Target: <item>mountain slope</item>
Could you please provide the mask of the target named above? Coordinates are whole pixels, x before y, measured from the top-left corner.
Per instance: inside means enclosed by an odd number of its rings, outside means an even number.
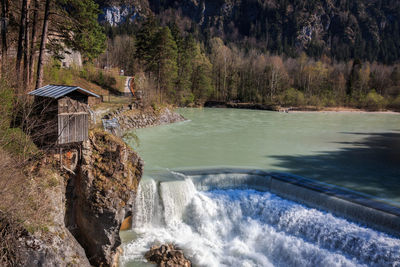
[[[207,39],[216,36],[222,37],[227,41],[239,42],[246,41],[273,52],[284,53],[293,56],[298,55],[300,51],[305,51],[309,56],[318,57],[325,54],[339,60],[347,60],[353,58],[358,58],[370,61],[378,61],[391,64],[400,58],[400,1],[380,0],[324,0],[320,1],[312,0],[215,0],[194,0],[176,1],[172,0],[110,1],[104,1],[99,1],[103,10],[107,11],[112,6],[134,6],[141,9],[145,6],[150,7],[153,12],[160,17],[170,16],[173,14],[187,17],[200,27],[202,36]],[[109,20],[114,25],[119,24]],[[124,18],[120,22],[125,22]]]

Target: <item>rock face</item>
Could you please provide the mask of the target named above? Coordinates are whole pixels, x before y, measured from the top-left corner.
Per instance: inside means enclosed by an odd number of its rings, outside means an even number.
[[[26,235],[21,236],[19,251],[21,259],[19,266],[24,266],[28,267],[33,266],[44,266],[48,267],[57,266],[91,266],[85,254],[84,250],[67,229],[60,229],[59,236],[53,236],[49,239]]]
[[[150,262],[155,263],[159,266],[164,267],[175,267],[179,266],[184,267],[191,267],[191,262],[184,257],[183,251],[176,247],[172,244],[163,245],[159,246],[156,245],[151,247],[150,251],[145,254],[146,259]]]
[[[145,17],[151,12],[149,6],[149,2],[141,0],[125,0],[123,1],[103,1],[100,6],[102,10],[102,14],[100,14],[99,19],[100,22],[107,22],[112,26],[116,26],[122,24],[126,22],[133,22],[136,18],[141,17]]]
[[[97,266],[109,266],[113,265],[118,247],[121,243],[119,235],[120,226],[123,220],[130,215],[135,195],[142,173],[143,164],[139,156],[135,153],[119,138],[101,131],[94,131],[89,134],[89,140],[85,143],[82,153],[82,163],[75,177],[71,179],[69,187],[73,189],[69,193],[70,200],[66,218],[67,224],[75,237],[85,250],[91,264]]]
[[[111,26],[115,26],[127,21],[128,21],[132,22],[137,15],[133,6],[112,6],[110,7],[104,8],[103,11],[104,15],[101,15],[100,18],[101,21],[107,21]]]

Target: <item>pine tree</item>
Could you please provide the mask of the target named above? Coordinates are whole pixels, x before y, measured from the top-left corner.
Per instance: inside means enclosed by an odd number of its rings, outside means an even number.
[[[170,30],[168,26],[161,28],[157,33],[153,41],[154,51],[154,56],[151,65],[157,78],[157,89],[159,93],[160,99],[162,103],[163,95],[167,94],[172,97],[176,97],[176,93],[175,88],[177,76],[177,47]]]
[[[153,47],[155,35],[156,35],[158,26],[156,20],[151,16],[145,21],[139,30],[136,35],[136,49],[135,56],[139,61],[140,63],[145,65],[146,70],[151,70],[153,61],[154,47]]]
[[[98,15],[100,11],[94,0],[88,0],[84,1],[78,0],[58,0],[57,7],[59,11],[65,18],[61,23],[57,24],[56,31],[62,34],[64,44],[74,50],[80,51],[85,59],[89,61],[94,59],[104,52],[105,48],[106,37],[103,29],[98,22]]]
[[[190,35],[184,39],[181,43],[181,45],[178,49],[178,58],[177,62],[178,66],[178,70],[177,89],[180,96],[182,102],[190,102],[189,99],[193,100],[191,89],[192,85],[191,78],[193,70],[193,62],[195,58],[196,54],[196,43],[193,37]]]
[[[212,74],[211,76],[212,69],[212,65],[208,58],[205,54],[201,52],[200,46],[198,43],[195,48],[195,57],[193,63],[193,67],[192,74],[191,78],[192,86],[191,90],[195,101],[200,101],[208,99],[210,97],[214,90],[212,83]]]

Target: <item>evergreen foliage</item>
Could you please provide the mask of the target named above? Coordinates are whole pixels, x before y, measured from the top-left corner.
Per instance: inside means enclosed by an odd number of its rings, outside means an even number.
[[[103,53],[106,47],[106,36],[103,29],[98,22],[98,15],[100,11],[97,4],[92,0],[83,1],[77,0],[58,0],[57,4],[61,10],[61,14],[65,16],[66,19],[61,23],[57,25],[57,31],[63,35],[63,41],[66,45],[74,50],[80,51],[86,60],[91,61],[96,58],[102,53]]]
[[[159,91],[161,100],[162,100],[163,95],[169,95],[173,100],[176,96],[175,86],[177,79],[177,47],[176,43],[173,38],[170,30],[168,26],[163,27],[157,32],[153,41],[153,51],[154,53],[151,62],[152,69],[156,75],[158,91]]]

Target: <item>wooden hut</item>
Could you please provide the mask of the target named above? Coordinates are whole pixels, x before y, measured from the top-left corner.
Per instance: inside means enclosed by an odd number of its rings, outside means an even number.
[[[36,124],[33,131],[34,141],[40,145],[64,145],[84,142],[88,139],[89,117],[89,112],[88,101],[89,97],[94,97],[99,98],[99,96],[85,89],[75,86],[48,85],[28,93],[35,97],[34,104],[34,115],[36,120]]]

